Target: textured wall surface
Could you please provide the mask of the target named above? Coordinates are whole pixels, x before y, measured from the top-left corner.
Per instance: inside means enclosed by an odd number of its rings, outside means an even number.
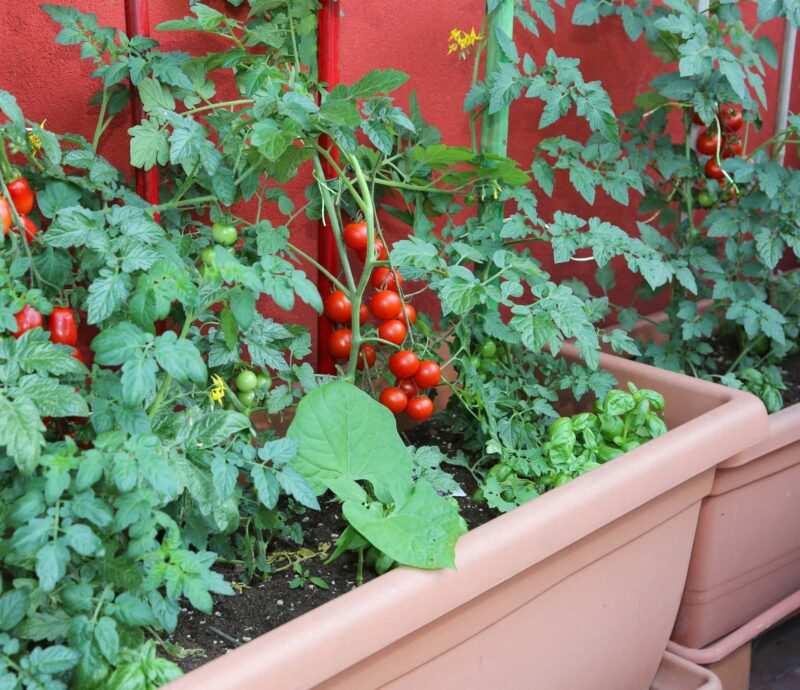
[[[447,54],[447,36],[452,28],[479,27],[484,0],[410,0],[401,4],[393,0],[342,0],[342,78],[349,83],[374,67],[393,67],[409,72],[412,78],[399,94],[404,105],[411,90],[416,91],[424,116],[442,130],[444,142],[467,145],[470,131],[461,104],[471,78],[471,63]],[[14,92],[28,117],[47,121],[49,128],[92,134],[96,112],[87,102],[94,89],[89,62],[78,60],[78,49],[54,44],[57,26],[34,5],[21,10],[19,3],[1,2],[0,7],[0,87]],[[574,27],[569,23],[573,0],[565,11],[557,8],[558,38],[543,28],[540,38],[525,36],[520,45],[540,64],[551,47],[561,55],[580,58],[585,78],[603,80],[617,111],[624,111],[660,67],[640,44],[631,45],[619,22],[607,21],[599,28]],[[512,110],[511,153],[526,167],[539,139],[561,133],[583,137],[586,127],[574,118],[562,121],[541,132],[537,131],[538,107],[531,103],[517,103]],[[546,218],[558,208],[585,216],[598,215],[625,228],[634,228],[636,217],[632,209],[621,207],[599,191],[595,205],[591,208],[561,180],[552,199],[543,199],[542,212]],[[124,0],[67,0],[62,3],[96,13],[101,23],[124,27]],[[220,47],[191,33],[163,35],[153,32],[166,48],[200,53]],[[127,116],[106,139],[101,152],[122,166],[127,160]],[[152,26],[163,20],[182,16],[187,12],[188,0],[149,0]],[[295,239],[305,250],[314,250],[316,225],[301,221],[293,229]],[[556,276],[577,275],[588,278],[594,273],[592,263],[571,263],[556,267]],[[614,296],[621,301],[635,287],[631,278],[622,278]],[[767,92],[771,104],[775,101],[777,78],[775,71],[768,73]],[[770,25],[768,34],[779,48],[782,34],[779,25]],[[800,112],[800,89],[794,89],[792,108]],[[301,308],[294,318],[313,322],[309,311]],[[228,7],[224,0],[207,0],[213,7]],[[768,113],[765,135],[769,134],[774,114]],[[293,196],[302,196],[302,180],[293,189]],[[800,55],[795,82],[800,81]],[[392,227],[392,237],[404,230]]]

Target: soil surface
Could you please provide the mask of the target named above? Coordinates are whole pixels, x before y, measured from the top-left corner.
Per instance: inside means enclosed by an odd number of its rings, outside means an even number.
[[[787,390],[783,391],[784,404],[786,406],[800,402],[800,355],[796,355],[785,361],[782,368],[784,371],[784,382],[787,386]]]
[[[786,387],[782,394],[784,407],[800,402],[800,354],[796,354],[787,358],[780,367],[783,373],[783,381]],[[717,372],[725,372],[737,357],[739,353],[739,345],[721,338],[709,340],[710,345],[714,348],[714,357],[717,363]]]
[[[258,576],[246,585],[242,583],[244,569],[234,566],[216,567],[238,592],[235,596],[214,596],[214,613],[208,616],[191,608],[182,608],[177,629],[168,641],[176,647],[175,661],[186,673],[351,590],[356,587],[356,555],[348,552],[327,566],[320,557],[312,557],[302,563],[309,576],[323,578],[330,588],[324,589],[308,582],[302,587],[289,587],[296,574],[291,568],[273,574],[265,581]],[[317,551],[327,543],[331,548],[346,526],[336,502],[323,504],[323,511],[310,513],[302,518],[305,540],[304,547]],[[460,467],[447,465],[443,468],[453,475],[467,495],[458,499],[462,515],[471,529],[489,521],[498,514],[484,505],[474,503],[469,497],[477,487],[468,471]],[[438,445],[446,454],[458,448],[458,440],[431,421],[404,433],[406,440],[416,445]],[[276,543],[273,548],[296,552],[297,545]],[[364,572],[365,582],[376,577],[366,566]]]

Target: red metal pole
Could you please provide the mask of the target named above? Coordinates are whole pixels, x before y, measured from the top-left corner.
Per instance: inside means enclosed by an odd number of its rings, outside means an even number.
[[[319,14],[318,41],[318,62],[319,80],[331,88],[340,82],[339,43],[339,23],[340,9],[339,0],[323,0]],[[318,239],[318,262],[335,276],[338,270],[338,259],[335,241],[329,222],[326,226],[320,221]],[[335,372],[334,363],[329,351],[329,338],[332,331],[332,325],[325,316],[321,315],[318,320],[318,339],[317,348],[318,356],[317,369],[319,373],[330,374]],[[317,285],[323,300],[331,291],[331,282],[320,272],[317,279]],[[326,160],[322,162],[325,175],[334,178],[335,172]],[[322,137],[320,143],[326,147],[332,143],[327,137]],[[334,151],[334,155],[338,160],[338,151]]]
[[[150,36],[149,6],[147,0],[125,0],[126,32],[130,38],[137,35]],[[152,204],[158,204],[160,200],[159,195],[159,173],[156,166],[147,171],[139,169],[135,170],[136,188],[138,194]],[[133,125],[138,125],[143,119],[142,105],[135,88],[131,84],[131,112]]]

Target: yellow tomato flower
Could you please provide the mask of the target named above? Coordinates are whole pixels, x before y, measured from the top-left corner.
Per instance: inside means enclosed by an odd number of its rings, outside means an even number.
[[[209,397],[212,402],[222,405],[225,395],[225,382],[219,375],[215,374],[211,376],[213,384],[209,391]]]
[[[457,28],[452,29],[448,38],[448,54],[458,52],[461,59],[466,59],[468,53],[470,49],[483,39],[483,35],[477,34],[473,26],[469,33]]]
[[[28,139],[35,156],[40,151],[43,145],[41,137],[37,134],[32,131],[28,133]],[[46,119],[40,124],[40,129],[45,130]]]

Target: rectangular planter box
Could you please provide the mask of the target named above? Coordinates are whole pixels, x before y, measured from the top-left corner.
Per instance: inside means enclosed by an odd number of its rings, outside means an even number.
[[[703,501],[685,589],[672,639],[685,647],[699,649],[743,626],[800,588],[800,490],[800,404],[795,404],[769,416],[767,437],[751,448],[738,453],[718,466],[710,494]],[[652,323],[643,322],[636,327],[639,337],[658,339],[660,335]],[[661,322],[668,317],[660,312],[649,317],[650,321]],[[701,309],[708,307],[709,301],[701,302]]]
[[[426,571],[400,567],[204,666],[167,686],[172,690],[207,688],[217,690],[375,690],[420,690],[424,688],[492,690],[528,690],[533,686],[549,690],[643,690],[653,683],[680,603],[701,502],[711,489],[715,465],[759,441],[766,433],[766,410],[753,396],[605,354],[600,365],[624,382],[659,390],[665,397],[669,433],[465,535],[457,545],[456,570]]]
[[[800,403],[769,415],[768,437],[752,448],[738,454],[718,466],[711,493],[703,502],[685,590],[673,637],[675,641],[688,647],[700,648],[742,626],[800,588],[800,444]]]

